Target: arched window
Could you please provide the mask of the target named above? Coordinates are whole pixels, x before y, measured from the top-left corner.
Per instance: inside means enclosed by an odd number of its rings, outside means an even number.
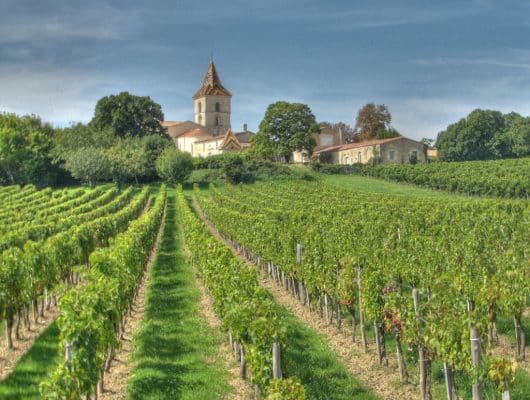
[[[217,102],[215,104],[215,110],[216,112],[220,112],[220,104],[221,103]]]
[[[202,117],[200,114],[198,117],[198,123],[201,124],[202,124]]]
[[[201,113],[202,111],[202,103],[200,102],[198,102],[198,112]]]

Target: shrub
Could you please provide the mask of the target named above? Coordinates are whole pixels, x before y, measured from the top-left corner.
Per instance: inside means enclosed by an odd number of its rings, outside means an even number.
[[[226,177],[229,182],[234,184],[239,183],[244,181],[245,175],[245,169],[243,159],[240,155],[234,153],[229,156],[224,158],[223,163],[223,171]]]
[[[193,160],[191,155],[180,151],[172,147],[168,147],[161,153],[156,162],[156,169],[159,176],[164,181],[172,184],[183,183],[190,174],[193,168]]]

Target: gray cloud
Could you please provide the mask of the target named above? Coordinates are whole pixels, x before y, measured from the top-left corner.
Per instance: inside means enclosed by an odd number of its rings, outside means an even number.
[[[0,42],[22,42],[33,41],[40,42],[50,40],[62,40],[84,38],[100,40],[117,39],[122,39],[138,29],[143,24],[139,10],[132,8],[121,9],[105,2],[88,2],[62,2],[56,8],[50,7],[36,11],[33,5],[26,8],[20,5],[11,7],[7,10],[4,4],[4,12],[0,14]]]

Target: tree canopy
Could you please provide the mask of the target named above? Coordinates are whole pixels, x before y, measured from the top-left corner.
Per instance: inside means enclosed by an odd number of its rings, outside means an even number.
[[[124,137],[128,135],[133,137],[138,136],[143,136],[156,134],[161,135],[166,133],[166,129],[160,124],[164,119],[161,106],[155,102],[148,96],[136,96],[126,92],[122,92],[117,95],[106,96],[100,99],[96,104],[94,116],[90,123],[94,127],[101,130],[111,128],[116,136]]]
[[[390,127],[391,115],[388,109],[384,104],[378,105],[374,103],[368,103],[359,110],[356,118],[355,131],[355,141],[361,141],[375,139],[383,139],[389,137],[399,136],[399,133],[394,129]]]
[[[193,161],[192,156],[188,153],[182,152],[173,147],[166,147],[156,162],[156,169],[160,177],[166,182],[171,184],[182,183],[190,174],[193,168]]]
[[[320,129],[316,122],[316,119],[308,105],[297,103],[291,103],[283,101],[279,101],[269,105],[264,117],[259,126],[258,134],[252,138],[253,146],[257,146],[254,150],[266,156],[271,156],[281,158],[287,162],[289,162],[293,152],[297,150],[303,150],[311,154],[316,144],[313,135],[320,132]]]
[[[439,133],[436,142],[440,159],[448,161],[461,161],[494,159],[525,156],[530,154],[530,118],[514,113],[504,115],[498,111],[476,109],[466,117],[453,124],[449,125],[446,130]]]
[[[60,169],[54,163],[50,153],[53,146],[54,129],[48,124],[44,124],[38,117],[29,115],[20,117],[14,114],[0,113],[0,183],[13,184],[24,184],[31,183],[41,186],[56,184],[61,174]]]

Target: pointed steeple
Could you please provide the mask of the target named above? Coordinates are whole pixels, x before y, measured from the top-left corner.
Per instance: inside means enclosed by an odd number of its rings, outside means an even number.
[[[213,60],[211,60],[204,78],[202,85],[193,97],[194,100],[200,97],[211,95],[223,96],[227,96],[231,97],[231,93],[225,88],[222,85],[216,70]]]

